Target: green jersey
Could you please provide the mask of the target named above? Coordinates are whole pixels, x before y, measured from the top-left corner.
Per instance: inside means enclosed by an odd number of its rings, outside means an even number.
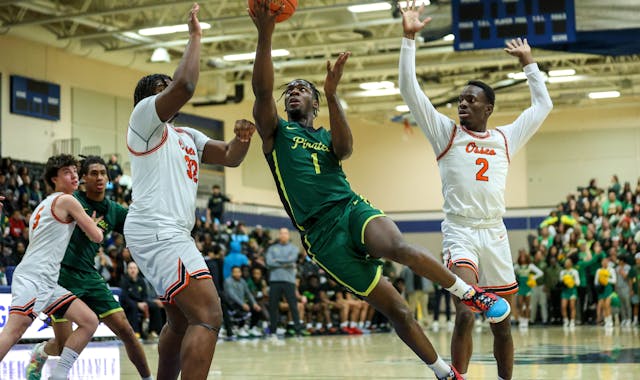
[[[102,202],[96,202],[88,199],[85,192],[76,191],[73,196],[80,202],[87,214],[92,215],[95,210],[96,216],[104,218],[97,224],[103,231],[105,235],[112,231],[122,233],[126,216],[128,211],[127,209],[112,201],[105,198]],[[76,225],[66,251],[61,265],[87,272],[96,272],[94,260],[101,244],[92,242],[80,228]]]
[[[274,177],[280,198],[288,214],[298,229],[302,231],[311,227],[313,223],[339,202],[351,199],[354,195],[342,169],[340,161],[333,151],[330,132],[323,128],[316,129],[306,128],[295,122],[289,122],[280,118],[274,136],[274,146],[272,152],[265,154],[268,163]]]

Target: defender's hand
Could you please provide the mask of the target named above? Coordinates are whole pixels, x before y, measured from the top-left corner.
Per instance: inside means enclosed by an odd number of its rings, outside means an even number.
[[[424,10],[424,3],[417,9],[414,0],[410,6],[407,0],[407,7],[403,8],[398,4],[399,9],[402,15],[403,26],[404,36],[410,39],[414,39],[416,33],[423,29],[425,25],[431,21],[431,17],[427,17],[422,21],[420,21],[420,17]]]
[[[256,129],[255,125],[251,122],[245,119],[240,120],[236,120],[234,128],[234,132],[236,136],[240,141],[245,143],[250,141]]]
[[[507,47],[503,50],[513,56],[518,58],[523,67],[529,64],[534,62],[532,55],[531,48],[528,43],[526,38],[524,39],[518,38],[506,42]]]

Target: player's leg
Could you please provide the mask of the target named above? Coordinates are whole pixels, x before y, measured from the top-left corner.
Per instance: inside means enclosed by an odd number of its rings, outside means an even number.
[[[140,342],[136,337],[133,329],[129,323],[124,312],[125,311],[117,311],[102,318],[102,320],[109,329],[121,340],[125,347],[126,352],[129,359],[134,365],[142,378],[149,377],[151,374],[143,348]]]
[[[454,328],[451,338],[451,354],[453,366],[462,374],[467,374],[469,362],[473,351],[473,337],[472,333],[475,320],[475,316],[472,310],[462,303],[459,297],[453,297],[455,308]],[[476,272],[468,266],[463,266],[453,265],[450,270],[468,284],[477,285],[478,279]]]
[[[407,266],[415,273],[432,280],[463,299],[464,304],[484,313],[492,322],[497,322],[507,318],[510,312],[510,308],[508,303],[494,294],[486,292],[479,288],[470,286],[448,269],[424,248],[410,244],[404,240],[396,224],[390,219],[381,215],[368,220],[364,227],[364,243],[371,256],[379,258],[383,257]]]
[[[182,312],[188,323],[188,327],[185,330],[180,353],[180,360],[182,372],[182,378],[192,380],[206,379],[210,368],[218,337],[218,333],[222,322],[222,312],[218,294],[212,281],[208,278],[198,280],[191,278],[187,286],[174,297],[175,303]]]
[[[494,357],[496,360],[499,378],[507,380],[512,378],[514,358],[514,345],[511,333],[511,322],[510,318],[508,318],[498,323],[491,323],[490,326],[494,337],[493,348]],[[514,294],[502,294],[501,296],[511,304],[513,303]]]
[[[181,368],[180,356],[183,338],[188,326],[188,321],[180,309],[176,305],[165,303],[165,309],[167,320],[160,333],[158,343],[158,352],[159,356],[158,363],[157,380],[173,380],[177,379]]]
[[[56,367],[52,370],[51,380],[67,379],[72,366],[81,352],[90,341],[98,325],[98,319],[94,312],[81,300],[77,298],[70,302],[64,314],[64,318],[71,322],[76,324],[77,328],[72,332],[66,340]]]
[[[0,333],[0,361],[4,358],[9,351],[18,341],[33,321],[32,316],[16,313],[10,313],[8,320],[2,331]]]
[[[369,303],[387,317],[392,324],[398,336],[417,354],[420,359],[432,369],[439,378],[446,376],[453,370],[438,355],[434,347],[424,333],[418,322],[414,318],[407,304],[402,297],[389,282],[389,281],[381,277],[378,283],[366,298]]]

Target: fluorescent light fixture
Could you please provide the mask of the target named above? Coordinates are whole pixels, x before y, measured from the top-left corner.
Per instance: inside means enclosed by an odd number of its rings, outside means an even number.
[[[598,99],[615,98],[620,96],[620,92],[618,91],[606,91],[602,92],[592,92],[587,95],[591,99]]]
[[[167,50],[168,49],[162,48],[164,47],[159,47],[154,50],[150,59],[151,62],[170,62],[170,56]]]
[[[377,3],[363,4],[359,5],[355,5],[347,7],[348,10],[353,13],[360,13],[377,11],[390,10],[391,8],[391,4],[387,2],[379,2]]]
[[[395,107],[395,110],[399,112],[409,112],[409,107],[406,105],[399,105]]]
[[[547,80],[548,83],[563,83],[576,81],[584,79],[583,78],[583,76],[560,76],[558,77],[549,77]]]
[[[181,25],[164,26],[148,28],[141,29],[137,32],[141,35],[146,36],[150,36],[166,34],[171,34],[179,32],[188,32],[188,24],[179,24]],[[212,26],[207,23],[201,22],[200,25],[201,29],[208,29]]]
[[[559,70],[550,70],[547,74],[551,77],[572,76],[577,72],[573,69],[561,69]]]
[[[442,39],[445,41],[453,41],[455,40],[455,36],[452,34],[449,34],[445,35]]]
[[[385,89],[370,90],[355,92],[349,95],[353,96],[368,97],[387,96],[396,95],[400,94],[400,90],[397,88],[387,88]]]
[[[255,51],[250,53],[232,54],[223,56],[223,59],[227,61],[240,61],[251,60],[255,59]],[[291,53],[285,49],[277,49],[271,51],[272,57],[280,57],[287,56]]]
[[[394,88],[394,83],[389,81],[383,81],[379,82],[370,82],[360,83],[359,87],[364,90],[372,90],[387,89]]]
[[[511,73],[507,74],[508,78],[513,79],[518,79],[518,80],[522,79],[526,79],[526,74],[523,72],[517,72],[515,73]]]

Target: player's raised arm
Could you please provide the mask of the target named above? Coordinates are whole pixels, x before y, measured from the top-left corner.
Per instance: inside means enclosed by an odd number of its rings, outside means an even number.
[[[545,79],[533,58],[532,52],[527,40],[518,38],[507,42],[504,51],[515,57],[517,57],[527,77],[531,95],[531,106],[524,111],[512,124],[500,128],[507,136],[509,143],[509,150],[514,155],[533,135],[537,131],[553,108],[553,104],[545,84]]]
[[[416,74],[415,54],[416,56],[415,35],[431,20],[430,16],[420,22],[420,17],[424,9],[424,5],[416,8],[414,4],[400,9],[402,14],[403,28],[403,36],[399,64],[399,87],[401,95],[407,105],[420,128],[432,144],[437,156],[445,149],[448,143],[455,124],[452,120],[438,112],[434,107],[419,85]]]
[[[344,66],[352,52],[341,52],[332,68],[331,62],[327,60],[327,74],[324,85],[324,89],[328,104],[330,121],[330,127],[332,138],[332,144],[334,152],[340,161],[346,159],[351,155],[353,148],[353,139],[351,131],[340,103],[337,94],[337,87],[342,76]]]
[[[174,72],[173,81],[155,99],[156,111],[161,121],[167,121],[172,118],[189,99],[193,96],[199,76],[199,69],[200,53],[201,47],[200,43],[202,32],[197,16],[199,9],[199,5],[194,3],[189,13],[188,19],[189,35],[189,41],[184,51],[182,60]]]
[[[60,196],[56,206],[61,207],[66,213],[77,222],[77,226],[81,228],[87,235],[91,241],[98,243],[103,240],[103,231],[99,228],[97,224],[102,218],[95,218],[95,211],[93,217],[91,217],[85,212],[81,204],[72,195],[67,194]]]
[[[253,67],[252,86],[256,99],[254,104],[253,113],[256,123],[256,127],[263,140],[263,150],[266,154],[272,150],[273,142],[273,136],[278,122],[276,104],[273,98],[274,76],[274,69],[271,55],[272,43],[272,36],[275,28],[276,18],[283,8],[273,13],[269,8],[273,0],[250,0],[254,1],[253,12],[249,9],[249,14],[257,29],[258,33],[258,41],[256,51],[256,56]]]
[[[219,164],[230,167],[236,167],[243,161],[249,149],[251,138],[255,131],[255,125],[248,120],[242,119],[235,122],[234,130],[235,138],[228,142],[209,139],[205,145],[202,157],[202,162],[210,164]]]

